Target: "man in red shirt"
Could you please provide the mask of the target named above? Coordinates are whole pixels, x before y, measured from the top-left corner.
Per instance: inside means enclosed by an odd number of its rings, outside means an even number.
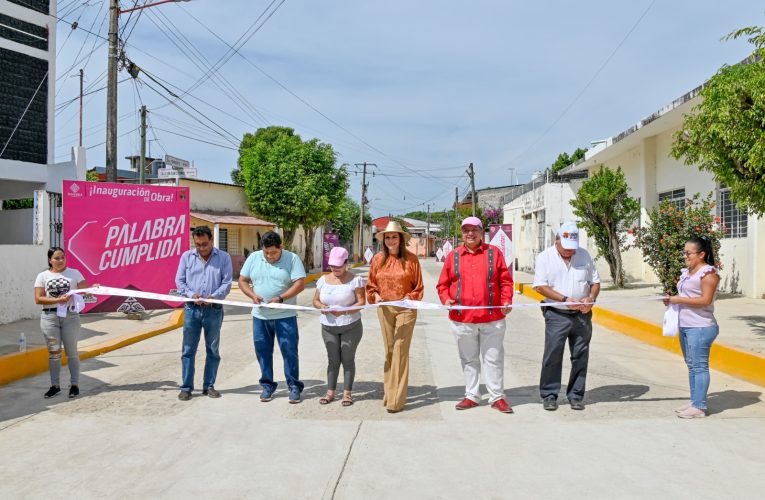
[[[455,406],[458,411],[477,407],[481,398],[479,388],[481,368],[483,363],[485,384],[488,391],[491,407],[505,413],[514,412],[505,399],[503,380],[504,368],[504,339],[506,327],[505,317],[511,308],[513,292],[513,282],[501,251],[498,247],[482,242],[483,230],[481,221],[476,217],[467,217],[461,225],[464,244],[459,246],[447,255],[436,287],[441,301],[444,305],[483,306],[496,306],[490,309],[479,309],[451,310],[449,315],[456,338],[466,383],[465,398]]]

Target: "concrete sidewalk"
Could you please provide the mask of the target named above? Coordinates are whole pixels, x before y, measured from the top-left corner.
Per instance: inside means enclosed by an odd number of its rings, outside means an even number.
[[[174,310],[163,310],[147,311],[141,320],[128,319],[127,315],[121,312],[84,314],[81,316],[82,334],[79,343],[80,348],[115,338],[127,334],[161,326],[168,322]],[[27,345],[27,350],[45,346],[45,341],[40,328],[40,318],[26,319],[6,324],[0,325],[0,356],[17,352],[19,351],[19,338],[21,332],[25,333]]]
[[[716,341],[760,356],[765,356],[765,300],[724,294],[718,294],[715,304],[715,316],[720,327],[720,333]],[[665,307],[661,301],[631,301],[630,299],[662,295],[660,286],[642,283],[629,284],[625,289],[611,288],[609,282],[604,282],[599,299],[602,303],[600,307],[656,324],[662,324]],[[533,274],[515,271],[515,280],[519,283],[533,283]],[[609,302],[613,300],[623,300],[623,302]]]

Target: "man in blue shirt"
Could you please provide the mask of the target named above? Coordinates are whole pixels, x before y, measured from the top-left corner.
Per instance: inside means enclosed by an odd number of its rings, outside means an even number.
[[[219,350],[220,330],[223,319],[223,305],[197,301],[185,303],[183,335],[182,364],[182,384],[178,398],[183,401],[190,401],[194,383],[195,357],[202,329],[204,329],[206,356],[203,380],[203,394],[213,398],[219,398],[220,394],[214,387],[215,381],[220,360]],[[231,290],[232,278],[232,263],[229,254],[213,246],[211,230],[207,226],[195,227],[192,233],[195,249],[186,251],[181,257],[176,277],[176,285],[180,295],[195,299],[209,298],[223,300]]]
[[[282,303],[295,305],[297,295],[304,289],[305,271],[302,262],[296,254],[282,249],[282,239],[277,233],[270,231],[262,235],[261,244],[262,250],[249,255],[240,272],[239,281],[239,289],[256,304]],[[262,402],[270,402],[277,386],[273,379],[273,361],[274,339],[278,340],[284,363],[285,376],[289,390],[289,403],[299,403],[304,385],[299,379],[298,344],[298,328],[295,310],[263,307],[256,307],[252,309],[253,323],[253,335],[256,354],[261,370],[260,383],[263,389],[260,398]]]

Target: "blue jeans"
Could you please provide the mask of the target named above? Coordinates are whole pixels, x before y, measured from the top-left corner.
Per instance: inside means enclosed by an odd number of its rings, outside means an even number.
[[[192,392],[194,385],[195,361],[196,353],[202,330],[204,330],[206,357],[203,380],[203,390],[207,390],[214,385],[220,360],[219,350],[220,330],[223,319],[223,311],[222,307],[210,306],[205,307],[190,303],[186,303],[184,313],[183,344],[181,360],[182,364],[182,378],[181,391]]]
[[[715,325],[707,327],[679,328],[679,338],[681,347],[689,372],[689,381],[692,406],[698,409],[707,410],[707,394],[710,383],[709,362],[709,355],[711,346],[719,332],[719,326]]]
[[[273,379],[273,362],[274,340],[278,341],[284,364],[284,373],[289,389],[297,388],[301,393],[305,385],[299,379],[298,344],[299,339],[298,332],[297,318],[293,316],[287,318],[268,320],[253,318],[253,336],[256,354],[261,370],[262,375],[259,382],[264,389],[276,390],[277,385]]]

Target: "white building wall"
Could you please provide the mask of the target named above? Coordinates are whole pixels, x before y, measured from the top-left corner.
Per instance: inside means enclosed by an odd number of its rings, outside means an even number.
[[[682,160],[676,160],[670,154],[675,128],[641,140],[639,145],[604,162],[610,168],[621,166],[633,197],[641,199],[641,225],[648,224],[648,212],[657,205],[659,193],[684,188],[687,199],[698,193],[702,199],[712,192],[713,200],[716,195],[716,185],[712,173],[699,171],[696,167],[685,165]],[[741,293],[751,297],[761,297],[765,291],[765,270],[756,263],[765,261],[765,248],[756,243],[765,229],[764,222],[750,215],[748,222],[748,238],[724,238],[721,243],[721,259],[723,263],[721,291]],[[658,279],[652,269],[644,262],[641,251],[635,248],[621,252],[627,281],[641,281],[649,283],[658,283]],[[608,267],[603,259],[597,259],[596,264],[602,276],[609,277]],[[586,246],[594,256],[598,252],[589,241]],[[600,164],[589,169],[590,176],[600,169]]]
[[[533,272],[536,257],[540,252],[553,244],[559,227],[565,222],[574,221],[575,217],[570,202],[581,185],[581,181],[575,181],[570,183],[554,183],[542,184],[535,189],[518,197],[503,207],[503,223],[513,225],[513,243],[518,270]],[[583,243],[587,240],[586,232],[582,232]]]

